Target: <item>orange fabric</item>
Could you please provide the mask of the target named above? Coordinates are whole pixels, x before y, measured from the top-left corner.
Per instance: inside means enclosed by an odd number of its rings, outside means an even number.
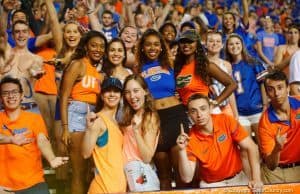
[[[100,147],[96,144],[93,150],[93,157],[97,172],[90,186],[88,194],[111,193],[115,193],[126,192],[126,184],[127,184],[123,168],[123,157],[122,150],[123,140],[123,136],[117,124],[111,121],[111,119],[99,112],[98,115],[106,125],[108,132],[108,142],[104,146]]]
[[[147,192],[147,194],[199,194],[242,194],[240,193],[247,194],[253,194],[253,193],[248,186],[235,186],[231,187],[225,187],[211,188],[203,189],[205,188],[198,189],[194,189],[188,188],[190,189],[170,190],[165,191],[161,190],[162,191]],[[270,194],[272,193],[276,194],[283,193],[296,194],[300,193],[300,183],[288,183],[284,184],[280,183],[281,184],[273,184],[267,185],[267,184],[263,186],[263,192],[261,193],[266,193]]]
[[[97,72],[96,67],[92,66],[88,59],[83,57],[82,62],[84,66],[85,64],[86,68],[86,72],[84,77],[73,86],[71,93],[71,97],[72,99],[77,101],[86,102],[90,104],[96,104],[97,99],[97,95],[100,94],[100,82],[101,74]]]
[[[115,12],[119,14],[122,14],[122,9],[123,5],[122,1],[117,1],[114,6],[115,6]]]
[[[124,160],[125,164],[131,161],[143,161],[139,150],[138,147],[134,133],[132,126],[131,125],[125,128],[124,129],[124,137],[123,150]]]
[[[35,37],[35,35],[31,29],[30,30],[30,37]]]
[[[38,183],[44,182],[43,171],[41,157],[41,153],[38,147],[37,142],[37,137],[40,133],[44,134],[48,136],[45,124],[41,116],[37,114],[29,112],[21,111],[20,115],[15,121],[11,121],[5,112],[0,112],[0,133],[6,135],[11,136],[13,132],[13,134],[30,131],[26,136],[28,138],[32,138],[35,140],[33,142],[22,146],[18,146],[13,144],[0,144],[0,173],[1,171],[0,185],[15,190],[19,190],[28,188]]]
[[[45,73],[40,79],[36,80],[34,87],[35,92],[40,92],[51,95],[57,95],[57,86],[55,80],[55,67],[52,65],[51,65],[44,63],[43,66]],[[44,61],[48,61],[54,59],[56,55],[56,51],[54,49],[50,48],[45,48],[40,51],[36,53],[38,55],[42,57]]]
[[[198,129],[194,125],[189,134],[190,138],[189,143],[187,147],[187,152],[189,160],[194,161],[199,161],[199,173],[200,179],[208,183],[217,182],[223,180],[227,178],[235,175],[242,170],[242,164],[240,156],[240,152],[237,146],[237,143],[248,137],[248,133],[234,118],[224,114],[220,114],[216,115],[212,115],[211,114],[214,128],[213,134],[210,135],[204,134]]]
[[[184,65],[181,70],[176,79],[176,82],[177,90],[184,105],[187,105],[187,102],[190,96],[196,93],[199,93],[208,96],[209,91],[209,87],[208,86],[200,77],[195,75],[195,61],[192,62]]]
[[[176,10],[181,14],[185,13],[184,12],[184,7],[180,5],[176,4],[175,7]]]
[[[89,19],[87,15],[85,15],[85,16],[81,18],[77,18],[78,23],[79,23],[86,28],[90,27],[89,26]]]
[[[300,108],[296,109],[291,108],[290,115],[290,123],[289,125],[284,122],[270,122],[269,117],[268,110],[264,112],[260,120],[259,125],[258,132],[260,143],[260,149],[262,154],[264,158],[269,155],[270,155],[275,145],[275,140],[278,129],[281,129],[280,135],[287,133],[287,143],[285,143],[283,148],[280,153],[280,157],[279,164],[287,164],[296,162],[300,162],[300,151],[299,147],[300,133]],[[298,100],[298,101],[300,105],[300,101]]]
[[[222,107],[220,107],[220,108],[222,112],[223,113],[233,117],[234,115],[231,107],[230,104],[228,104]]]

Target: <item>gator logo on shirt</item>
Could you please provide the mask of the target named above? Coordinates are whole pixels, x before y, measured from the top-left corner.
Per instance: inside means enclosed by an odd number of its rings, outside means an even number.
[[[159,74],[151,76],[150,80],[153,82],[157,81],[161,79],[161,75]]]
[[[222,142],[226,140],[226,135],[224,134],[220,135],[218,138],[218,142]]]
[[[299,120],[300,118],[300,113],[296,114],[296,119]]]
[[[184,76],[178,76],[176,79],[176,83],[178,88],[182,88],[189,84],[191,82],[192,76],[193,75],[188,75]]]

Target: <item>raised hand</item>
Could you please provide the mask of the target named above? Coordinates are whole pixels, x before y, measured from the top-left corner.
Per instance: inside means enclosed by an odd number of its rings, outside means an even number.
[[[283,128],[279,127],[278,128],[275,140],[275,146],[280,150],[282,150],[284,146],[284,145],[287,141],[287,133],[286,133],[282,135],[281,134],[281,129]]]
[[[185,149],[187,145],[190,138],[189,139],[188,133],[187,135],[184,131],[184,129],[182,122],[180,125],[181,131],[179,136],[178,136],[176,141],[177,145],[181,151],[182,150]]]
[[[88,106],[87,105],[87,110],[86,121],[87,129],[89,129],[93,126],[94,122],[98,117],[96,113],[90,111],[90,107]]]
[[[142,116],[137,116],[139,115],[135,114],[132,119],[132,126],[134,130],[138,130],[140,128],[142,121]]]

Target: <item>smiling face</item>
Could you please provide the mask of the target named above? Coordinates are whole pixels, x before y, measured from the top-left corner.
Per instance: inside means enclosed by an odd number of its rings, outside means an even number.
[[[136,111],[137,111],[141,110],[144,106],[145,101],[145,97],[147,93],[142,87],[136,80],[132,79],[127,82],[124,88],[124,97],[125,99],[132,108],[133,109]]]
[[[27,47],[27,44],[30,33],[29,35],[29,26],[23,23],[18,23],[14,24],[13,33],[13,37],[15,41],[17,47],[22,48]]]
[[[122,44],[121,42],[112,42],[108,47],[108,59],[111,63],[112,64],[116,66],[122,65],[123,61],[125,57],[125,49]]]
[[[194,55],[197,49],[197,43],[196,41],[186,40],[182,40],[180,41],[179,42],[179,46],[180,50],[185,56],[189,56]]]
[[[20,106],[22,98],[23,98],[23,94],[22,94],[18,85],[14,83],[4,83],[1,87],[1,100],[6,110],[14,110],[18,108]]]
[[[64,28],[63,36],[65,41],[68,46],[68,47],[73,48],[77,47],[77,46],[79,43],[81,36],[80,31],[79,33],[78,25],[73,23],[68,23],[70,24],[66,24],[66,26]]]
[[[113,88],[109,88],[101,93],[101,98],[103,102],[104,106],[111,108],[117,108],[119,104],[121,97],[121,91],[118,89],[111,87]]]
[[[87,55],[93,63],[98,63],[102,58],[104,54],[105,50],[105,42],[103,38],[99,37],[92,37],[88,42],[86,47]]]
[[[144,51],[145,56],[150,60],[152,61],[158,59],[160,54],[162,50],[162,46],[159,37],[155,35],[150,35],[146,37],[144,42],[142,48]]]
[[[222,48],[222,36],[220,34],[214,33],[210,33],[207,35],[206,44],[206,45],[208,52],[215,54],[220,52]]]
[[[229,31],[234,29],[235,25],[234,27],[235,23],[235,20],[233,15],[229,13],[225,13],[227,14],[224,14],[223,19],[223,25],[225,28],[225,29],[229,30]]]
[[[169,42],[173,41],[174,39],[175,41],[176,36],[176,32],[175,32],[173,27],[170,25],[166,25],[163,29],[162,34],[165,40]]]
[[[227,41],[226,47],[227,51],[232,57],[236,57],[242,55],[242,47],[243,47],[242,43],[240,39],[236,37],[230,37]]]
[[[126,27],[123,31],[120,38],[122,39],[125,44],[126,48],[129,49],[133,48],[135,45],[137,41],[137,29],[132,27]]]

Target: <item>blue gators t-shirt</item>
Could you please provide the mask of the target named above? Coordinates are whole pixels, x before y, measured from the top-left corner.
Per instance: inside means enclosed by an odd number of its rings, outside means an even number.
[[[238,113],[243,116],[247,116],[261,112],[263,107],[262,102],[261,88],[260,87],[261,81],[267,73],[265,69],[262,64],[250,64],[243,60],[236,64],[232,64],[232,69],[233,77],[238,85],[238,87],[235,91],[236,103],[237,103]]]
[[[174,70],[171,68],[167,69],[163,69],[160,65],[158,61],[150,61],[143,65],[141,74],[148,86],[149,90],[152,95],[154,99],[160,99],[166,97],[174,96],[175,95],[176,83],[175,84]]]

